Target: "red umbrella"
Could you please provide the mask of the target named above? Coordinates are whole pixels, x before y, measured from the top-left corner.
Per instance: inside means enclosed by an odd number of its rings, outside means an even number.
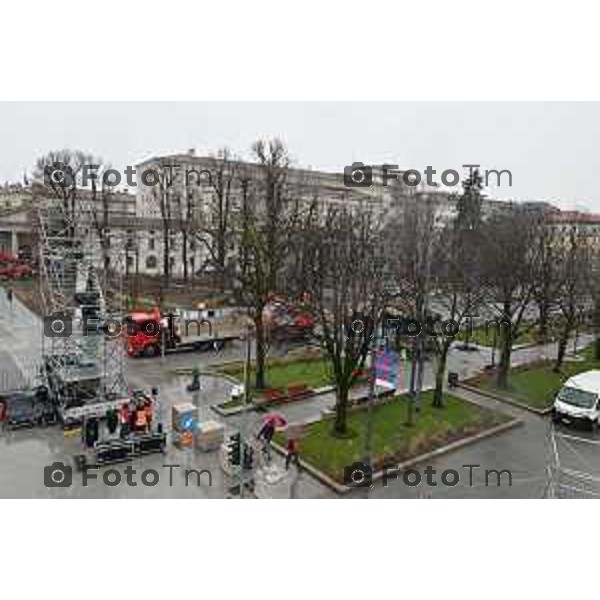
[[[270,422],[274,425],[275,429],[284,430],[288,425],[288,421],[283,415],[279,413],[272,412],[264,415],[262,419],[264,423]]]

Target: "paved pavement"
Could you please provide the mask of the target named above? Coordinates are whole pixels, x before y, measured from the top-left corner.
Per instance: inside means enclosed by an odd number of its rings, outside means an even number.
[[[4,288],[0,287],[0,390],[24,387],[34,380],[39,364],[42,340],[41,320],[15,298],[11,304],[7,301]]]
[[[83,497],[87,498],[150,497],[222,498],[227,487],[236,481],[224,474],[220,467],[218,454],[170,448],[166,456],[148,456],[130,463],[136,474],[131,476],[139,485],[132,487],[125,484],[127,464],[114,467],[121,475],[122,484],[112,487],[95,480],[83,488],[79,473],[74,472],[73,486],[69,488],[47,488],[44,484],[44,467],[58,461],[71,464],[73,455],[80,453],[81,446],[77,437],[67,436],[57,427],[0,432],[0,497]],[[470,400],[518,417],[524,422],[522,426],[429,461],[436,473],[437,487],[408,487],[402,480],[390,481],[386,488],[379,482],[370,490],[357,490],[342,497],[401,498],[538,498],[544,495],[548,481],[547,466],[553,459],[549,421],[526,411],[460,390],[459,394]],[[127,378],[132,388],[158,387],[165,412],[173,403],[192,400],[198,404],[201,419],[216,418],[209,406],[229,397],[231,384],[219,378],[202,377],[202,390],[194,396],[185,390],[190,378],[173,374],[176,367],[205,366],[241,357],[245,351],[241,344],[219,353],[171,355],[165,359],[135,359],[127,361]],[[15,300],[11,310],[0,290],[0,389],[16,388],[32,379],[41,345],[41,326],[39,320]],[[278,483],[261,487],[261,493],[271,497],[338,498],[335,493],[303,471],[298,475],[293,467]],[[559,443],[560,458],[563,465],[600,475],[600,445],[571,441]],[[291,422],[317,419],[324,409],[333,407],[335,399],[331,393],[280,408]],[[478,371],[490,361],[490,350],[481,348],[471,353],[452,349],[448,367],[465,377]],[[223,419],[228,430],[242,429],[249,439],[260,427],[260,414],[246,413]],[[514,365],[554,355],[554,345],[514,351]],[[486,484],[486,470],[511,470],[513,483],[509,488],[506,475],[498,488],[494,475]],[[160,482],[154,486],[144,486],[140,480],[141,472],[152,468],[160,473]],[[459,472],[460,482],[455,486],[443,486],[440,481],[441,472],[451,469]],[[199,486],[193,473],[187,480],[183,469],[211,470],[212,486],[208,486],[208,475],[202,475]],[[433,372],[430,365],[425,374],[425,388],[433,385]],[[399,387],[406,387],[409,367],[405,364]],[[582,440],[595,439],[591,433],[575,432]],[[276,455],[273,462],[283,474],[282,459]],[[464,465],[481,465],[472,469],[472,481]],[[417,465],[425,480],[425,465]],[[99,471],[100,478],[111,469],[105,468]],[[166,464],[181,466],[165,469]],[[581,346],[590,341],[582,337]]]

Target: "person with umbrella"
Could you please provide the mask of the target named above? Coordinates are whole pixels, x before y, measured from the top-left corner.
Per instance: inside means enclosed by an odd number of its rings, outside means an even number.
[[[271,443],[276,429],[284,429],[287,425],[287,421],[283,416],[278,413],[269,413],[263,417],[263,424],[257,435],[257,439],[262,442],[262,450],[268,463],[271,459]]]

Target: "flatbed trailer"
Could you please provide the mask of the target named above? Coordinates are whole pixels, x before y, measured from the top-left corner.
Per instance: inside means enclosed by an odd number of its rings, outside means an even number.
[[[220,335],[211,337],[192,339],[183,341],[170,345],[166,345],[165,350],[165,354],[188,352],[197,351],[220,350],[233,341],[242,339],[240,335]]]
[[[181,328],[172,316],[165,316],[155,310],[151,312],[136,312],[129,314],[126,320],[125,334],[125,344],[128,355],[132,357],[144,356],[151,357],[177,353],[214,350],[219,350],[234,341],[242,338],[242,328],[230,319],[218,321],[214,324],[206,319],[193,319],[192,328],[196,328],[197,335],[189,335],[190,322],[186,320],[185,333],[181,333]]]

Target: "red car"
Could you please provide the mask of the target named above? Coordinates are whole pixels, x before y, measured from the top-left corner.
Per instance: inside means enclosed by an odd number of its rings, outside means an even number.
[[[7,280],[21,279],[32,275],[32,268],[27,264],[20,262],[17,258],[10,254],[5,252],[0,252],[0,279]]]

